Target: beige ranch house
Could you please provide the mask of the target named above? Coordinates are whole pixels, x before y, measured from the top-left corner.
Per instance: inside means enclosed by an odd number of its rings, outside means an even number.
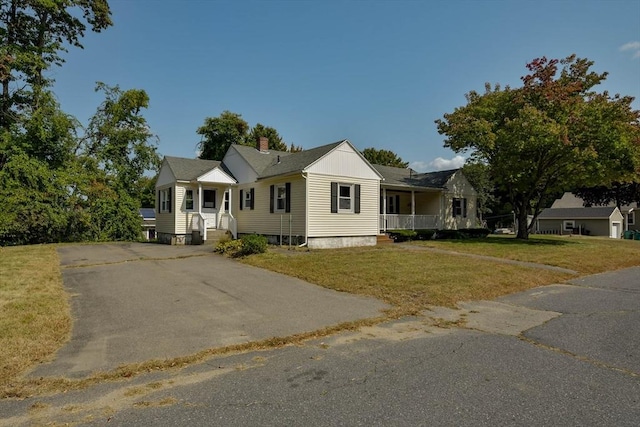
[[[410,169],[371,165],[349,141],[345,140],[295,153],[269,150],[267,138],[261,138],[255,147],[232,144],[222,161],[165,157],[156,184],[157,204],[156,229],[158,241],[174,244],[200,244],[215,234],[229,232],[234,238],[253,233],[267,236],[271,243],[292,244],[314,248],[331,248],[376,245],[379,236],[389,230],[406,229],[447,229],[470,228],[476,226],[476,193],[460,170],[420,174]]]

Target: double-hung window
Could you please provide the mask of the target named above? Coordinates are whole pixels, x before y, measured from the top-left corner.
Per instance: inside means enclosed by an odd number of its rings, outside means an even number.
[[[360,184],[355,184],[332,182],[331,185],[331,213],[360,213]]]
[[[194,208],[194,203],[193,190],[189,189],[187,189],[185,193],[185,209],[188,210],[193,210]]]
[[[159,190],[159,212],[162,213],[170,213],[171,211],[171,188],[169,188],[165,189]]]
[[[291,183],[283,183],[285,184],[271,185],[270,188],[270,213],[289,213],[291,208]]]
[[[635,211],[631,211],[627,213],[627,224],[630,225],[635,225]]]
[[[241,189],[240,192],[240,210],[246,209],[253,210],[254,208],[254,188],[252,188],[245,190]]]
[[[467,216],[467,199],[465,198],[453,198],[453,203],[452,207],[453,211],[453,216],[456,217],[460,216],[466,218]]]

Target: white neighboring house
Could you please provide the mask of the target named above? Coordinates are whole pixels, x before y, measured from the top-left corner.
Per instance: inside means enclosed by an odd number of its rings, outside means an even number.
[[[165,156],[162,163],[156,184],[156,228],[158,241],[173,244],[195,244],[207,240],[207,231],[220,230],[227,230],[236,235],[236,223],[231,211],[232,187],[237,183],[232,174],[218,161],[182,158]]]
[[[157,233],[159,241],[176,244],[200,243],[214,230],[228,230],[234,237],[254,233],[267,236],[272,243],[305,245],[311,248],[329,248],[376,245],[380,233],[390,229],[449,228],[470,228],[476,225],[476,193],[459,170],[420,174],[412,170],[371,165],[349,141],[345,140],[294,153],[269,150],[267,138],[260,138],[256,147],[232,144],[221,161],[165,157],[156,183],[157,203]]]

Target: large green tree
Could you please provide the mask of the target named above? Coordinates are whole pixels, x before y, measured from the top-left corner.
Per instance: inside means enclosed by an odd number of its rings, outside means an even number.
[[[301,151],[301,147],[298,147],[293,144],[289,147],[283,140],[275,128],[258,123],[253,128],[243,119],[241,114],[235,113],[229,111],[225,111],[217,117],[209,117],[205,118],[204,124],[197,129],[197,134],[201,135],[201,140],[197,147],[200,153],[199,157],[202,159],[217,160],[222,160],[229,147],[233,144],[255,146],[259,137],[266,137],[269,141],[268,149],[279,151]]]
[[[201,141],[198,145],[200,159],[218,160],[222,160],[229,147],[233,144],[245,144],[247,139],[247,134],[249,130],[249,124],[242,118],[241,114],[234,113],[229,111],[225,111],[218,117],[209,117],[205,118],[204,124],[197,129],[197,133],[201,136]]]
[[[51,84],[51,79],[45,76],[45,72],[53,65],[59,65],[64,62],[62,55],[69,45],[82,48],[81,40],[89,24],[92,30],[98,32],[112,25],[110,9],[107,0],[0,0],[0,82],[2,89],[0,96],[0,128],[6,131],[13,124],[17,123],[26,106],[37,107],[39,99],[38,92]]]
[[[264,137],[268,138],[268,147],[270,150],[281,151],[287,151],[288,147],[279,134],[275,128],[262,125],[263,124],[257,123],[251,130],[246,141],[247,145],[254,145],[259,137]]]
[[[397,154],[392,151],[388,150],[371,148],[365,148],[362,152],[362,154],[370,163],[379,165],[396,167],[401,168],[407,168],[409,163],[402,160]]]
[[[486,85],[484,95],[471,90],[466,96],[467,103],[436,121],[439,133],[445,136],[445,145],[457,152],[471,151],[472,159],[483,162],[488,166],[491,179],[498,191],[505,194],[517,217],[518,227],[517,238],[527,239],[537,217],[551,196],[566,189],[607,183],[637,174],[640,162],[640,114],[630,106],[634,98],[595,92],[593,88],[606,78],[606,73],[601,74],[591,71],[592,61],[570,56],[562,60],[538,58],[526,65],[530,73],[522,77],[523,87],[515,88]],[[527,215],[533,215],[534,221],[529,225]]]

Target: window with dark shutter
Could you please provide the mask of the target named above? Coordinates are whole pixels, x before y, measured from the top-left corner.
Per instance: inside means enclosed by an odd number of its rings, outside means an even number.
[[[354,212],[357,214],[361,213],[360,212],[360,196],[361,188],[360,184],[355,184],[354,187]]]
[[[242,210],[243,210],[244,200],[243,195],[243,191],[241,188],[239,191],[239,209]]]
[[[270,187],[270,213],[274,213],[274,209],[275,199],[274,201],[275,195],[275,187],[276,186],[272,185]]]
[[[331,213],[337,213],[338,211],[338,183],[336,182],[331,182]]]
[[[250,209],[253,210],[254,208],[254,203],[255,193],[254,188],[251,188],[250,191]]]
[[[290,213],[291,207],[291,183],[286,183],[285,186],[285,193],[286,191],[285,198],[285,211],[286,213]]]

